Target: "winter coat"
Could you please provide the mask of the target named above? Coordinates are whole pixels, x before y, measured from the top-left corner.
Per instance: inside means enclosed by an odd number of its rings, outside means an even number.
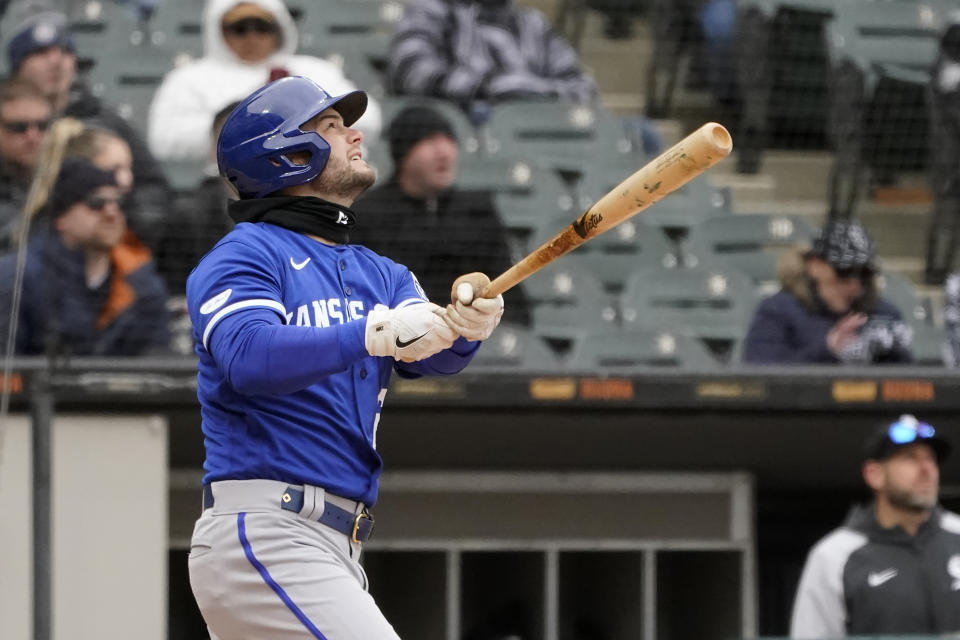
[[[168,341],[166,291],[146,249],[124,244],[114,248],[111,257],[111,272],[106,281],[93,289],[86,284],[84,252],[67,249],[56,232],[46,230],[37,234],[28,244],[16,338],[16,353],[30,355],[49,353],[104,356],[137,355],[153,351],[164,351]],[[0,299],[3,309],[10,310],[17,256],[12,253],[0,258]],[[9,316],[7,312],[0,314],[0,335],[7,336]]]
[[[316,82],[333,96],[357,89],[336,64],[315,56],[295,55],[298,39],[296,25],[282,0],[243,0],[260,6],[275,16],[282,33],[280,47],[270,58],[258,63],[244,63],[230,50],[223,37],[221,26],[222,16],[239,2],[235,0],[208,0],[203,16],[204,55],[199,59],[168,72],[153,98],[148,117],[148,143],[155,156],[162,160],[205,160],[209,154],[212,123],[216,112],[232,102],[241,100],[268,82],[272,69],[281,68],[293,75],[305,76]],[[357,128],[363,132],[367,146],[374,146],[381,130],[381,116],[379,104],[370,97],[365,114],[357,121]]]
[[[827,334],[844,315],[831,312],[816,296],[811,282],[805,272],[802,255],[799,250],[785,256],[780,269],[781,291],[763,301],[758,305],[745,337],[743,359],[746,363],[763,364],[837,363],[842,361],[827,348]],[[871,286],[854,310],[866,313],[874,322],[868,325],[867,331],[882,331],[884,325],[904,329],[901,312],[889,302],[875,296]],[[894,344],[886,349],[865,345],[869,352],[861,355],[859,360],[880,363],[904,363],[912,360],[908,341],[894,340]],[[865,335],[872,338],[873,332]]]
[[[598,93],[594,80],[582,70],[576,52],[564,38],[553,29],[548,19],[537,9],[516,7],[511,0],[485,2],[464,0],[414,0],[407,7],[394,35],[389,62],[390,88],[396,94],[425,95],[451,100],[465,106],[475,100],[495,101],[522,98],[557,98],[585,102],[593,100]]]

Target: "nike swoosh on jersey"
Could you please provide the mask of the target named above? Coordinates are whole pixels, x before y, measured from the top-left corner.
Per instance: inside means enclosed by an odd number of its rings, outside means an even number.
[[[290,257],[290,263],[292,267],[296,270],[301,270],[310,262],[311,258],[309,257],[305,259],[300,263],[296,263],[292,257]]]
[[[898,570],[894,568],[891,568],[884,571],[872,573],[869,574],[867,580],[869,586],[874,587],[880,586],[898,575]]]
[[[404,348],[411,345],[421,339],[425,337],[429,332],[423,334],[412,339],[408,341],[403,341],[398,337],[396,338],[395,343],[397,348]]]

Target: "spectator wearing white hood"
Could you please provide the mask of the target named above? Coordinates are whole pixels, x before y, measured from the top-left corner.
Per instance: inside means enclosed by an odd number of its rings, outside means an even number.
[[[209,151],[208,133],[215,114],[228,103],[240,100],[269,81],[288,75],[304,76],[320,84],[334,95],[348,92],[357,88],[334,63],[314,56],[296,55],[298,33],[293,19],[282,0],[208,0],[204,12],[204,55],[197,60],[169,72],[156,92],[149,112],[148,141],[151,151],[160,160],[205,160]],[[367,147],[375,144],[381,129],[380,106],[371,97],[366,111],[355,126],[363,132]]]

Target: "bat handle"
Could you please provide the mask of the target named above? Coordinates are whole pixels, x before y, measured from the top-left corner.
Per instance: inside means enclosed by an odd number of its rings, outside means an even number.
[[[455,303],[459,301],[464,304],[468,305],[473,300],[480,297],[495,297],[497,294],[489,295],[488,293],[491,288],[491,282],[489,277],[482,273],[478,272],[465,274],[457,278],[452,286],[451,295],[451,301]]]

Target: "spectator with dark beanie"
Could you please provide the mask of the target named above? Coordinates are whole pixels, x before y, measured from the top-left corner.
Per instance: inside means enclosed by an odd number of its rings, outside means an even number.
[[[22,354],[133,355],[165,350],[167,343],[166,291],[146,249],[137,250],[121,243],[126,227],[124,214],[120,207],[121,195],[114,173],[97,168],[88,160],[76,157],[66,157],[45,205],[33,222],[37,229],[27,245],[15,352]],[[0,298],[4,309],[11,309],[17,257],[11,253],[0,260]],[[9,314],[4,312],[0,321],[2,335],[7,335]]]
[[[459,148],[454,129],[438,112],[425,106],[411,106],[400,112],[389,125],[388,136],[395,171],[386,183],[371,190],[353,205],[359,221],[351,232],[351,242],[360,243],[410,268],[431,300],[445,301],[450,299],[450,284],[459,274],[478,271],[496,276],[511,266],[508,239],[489,192],[460,190],[455,185],[458,168]],[[529,310],[520,289],[516,288],[505,294],[510,310],[504,321],[528,325]]]

